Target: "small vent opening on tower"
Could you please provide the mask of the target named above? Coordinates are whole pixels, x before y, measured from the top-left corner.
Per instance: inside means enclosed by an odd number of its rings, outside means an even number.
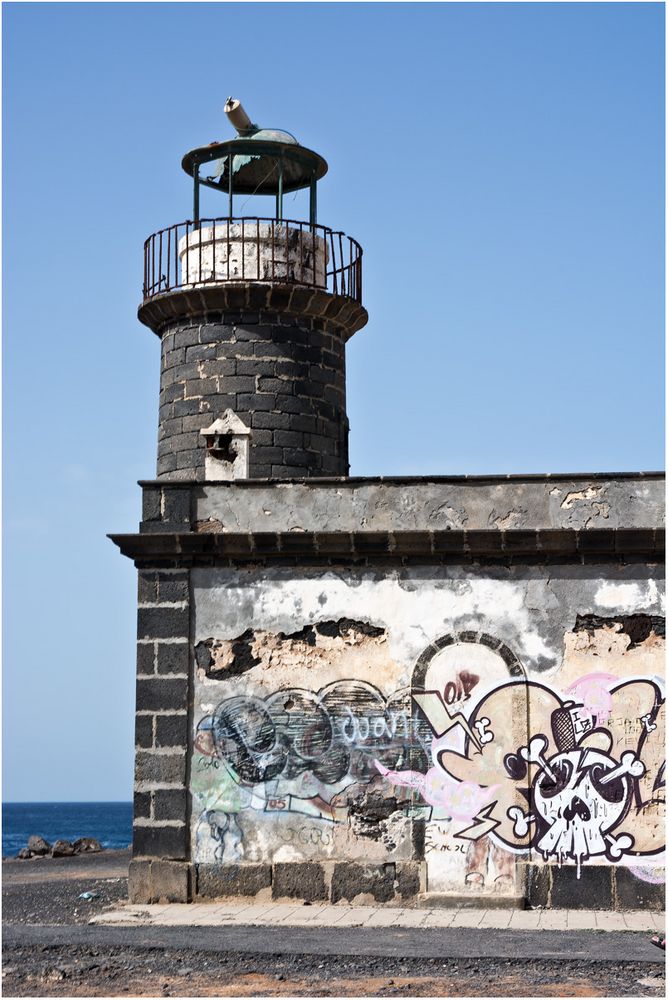
[[[205,479],[210,480],[231,480],[249,477],[249,446],[251,431],[232,410],[228,409],[208,427],[200,429],[206,449],[205,468]]]

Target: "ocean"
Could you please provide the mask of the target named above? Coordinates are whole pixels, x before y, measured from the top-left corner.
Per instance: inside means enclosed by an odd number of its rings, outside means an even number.
[[[72,803],[56,802],[52,803],[2,803],[2,853],[5,858],[15,856],[20,849],[26,846],[30,835],[39,834],[51,843],[58,839],[74,840],[83,836],[96,837],[105,848],[117,848],[126,847],[132,842],[132,802],[100,802],[92,803],[78,802]]]

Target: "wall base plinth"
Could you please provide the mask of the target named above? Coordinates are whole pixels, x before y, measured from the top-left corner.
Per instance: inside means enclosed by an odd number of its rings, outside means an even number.
[[[525,870],[527,908],[602,910],[616,910],[620,911],[645,909],[663,911],[665,904],[665,885],[642,881],[628,867],[609,865],[582,865],[578,879],[576,866],[570,865],[562,866],[526,863],[520,866]]]
[[[425,862],[413,861],[372,864],[339,861],[321,862],[308,861],[267,864],[196,864],[195,894],[198,899],[215,899],[236,897],[309,902],[402,905],[415,905],[419,896],[424,890],[426,878]]]
[[[128,888],[130,903],[184,903],[192,900],[192,866],[189,862],[152,859],[137,859],[130,862]]]

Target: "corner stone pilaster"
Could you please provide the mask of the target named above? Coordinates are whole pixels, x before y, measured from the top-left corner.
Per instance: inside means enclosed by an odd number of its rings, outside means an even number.
[[[137,690],[136,700],[133,859],[130,866],[129,893],[132,902],[148,903],[161,900],[185,902],[190,898],[189,829],[189,806],[187,788],[187,745],[190,693],[190,610],[188,570],[140,568],[138,576]]]

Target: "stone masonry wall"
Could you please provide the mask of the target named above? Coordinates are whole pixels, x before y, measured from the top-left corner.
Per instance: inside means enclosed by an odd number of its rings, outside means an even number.
[[[188,571],[163,569],[159,571],[140,570],[138,588],[138,615],[133,854],[131,889],[134,898],[145,900],[152,897],[152,880],[160,884],[160,896],[171,895],[175,899],[188,898],[188,872],[182,863],[188,856],[187,755],[189,680],[189,629],[190,611]]]
[[[348,425],[345,406],[345,349],[342,334],[325,320],[301,318],[298,325],[283,314],[263,314],[241,313],[221,315],[218,321],[199,322],[186,319],[165,327],[161,332],[162,352],[157,476],[168,479],[203,479],[205,448],[199,431],[230,407],[251,429],[250,477],[342,476],[348,473]]]

